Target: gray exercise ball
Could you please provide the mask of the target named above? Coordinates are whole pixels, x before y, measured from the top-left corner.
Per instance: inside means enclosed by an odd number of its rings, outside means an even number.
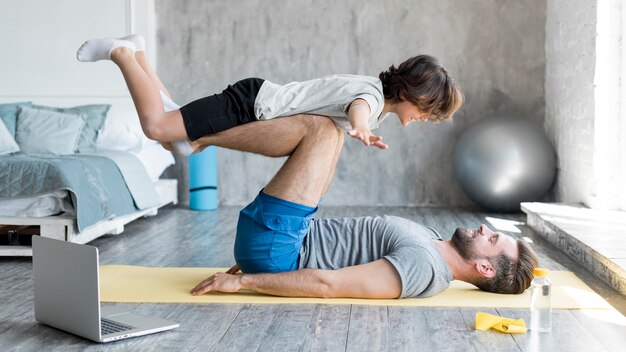
[[[455,176],[462,189],[471,200],[487,210],[499,212],[511,212],[520,210],[520,202],[540,200],[552,187],[556,171],[556,155],[552,145],[538,125],[524,118],[484,118],[464,132],[455,147],[454,158]]]

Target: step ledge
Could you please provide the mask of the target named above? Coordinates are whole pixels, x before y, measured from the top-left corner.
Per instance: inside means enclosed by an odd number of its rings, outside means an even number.
[[[626,295],[626,212],[591,209],[579,204],[526,202],[521,204],[522,211],[527,214],[527,223],[536,232],[560,249],[612,287],[621,293]]]

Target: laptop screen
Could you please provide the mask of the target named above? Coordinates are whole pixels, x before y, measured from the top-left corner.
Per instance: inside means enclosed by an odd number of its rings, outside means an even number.
[[[33,236],[33,270],[35,317],[37,321],[96,341],[100,338],[100,314],[98,264],[98,251],[96,247],[71,243],[37,236]]]

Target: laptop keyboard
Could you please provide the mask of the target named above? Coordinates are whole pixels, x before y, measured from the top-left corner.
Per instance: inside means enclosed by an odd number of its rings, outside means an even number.
[[[135,328],[120,323],[109,320],[103,319],[101,319],[101,335],[106,335],[121,332],[131,330]]]

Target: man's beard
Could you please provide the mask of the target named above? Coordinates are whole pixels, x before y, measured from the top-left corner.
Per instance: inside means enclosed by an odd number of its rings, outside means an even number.
[[[463,259],[468,260],[479,259],[480,257],[476,252],[473,244],[475,239],[469,236],[464,233],[465,229],[461,228],[457,228],[454,233],[451,239],[451,243]]]

